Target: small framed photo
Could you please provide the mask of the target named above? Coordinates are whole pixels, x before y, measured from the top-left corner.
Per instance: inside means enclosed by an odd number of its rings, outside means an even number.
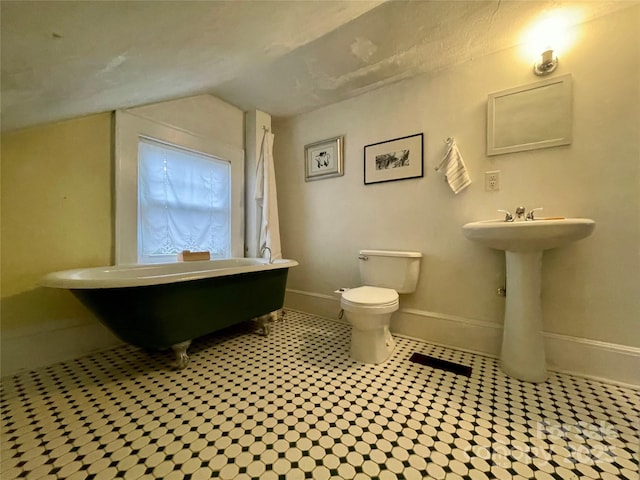
[[[305,181],[310,181],[340,176],[344,175],[343,166],[343,158],[344,136],[339,136],[330,139],[306,145],[304,148],[305,152]]]
[[[369,184],[399,180],[423,177],[423,133],[417,134],[364,146],[364,185]]]

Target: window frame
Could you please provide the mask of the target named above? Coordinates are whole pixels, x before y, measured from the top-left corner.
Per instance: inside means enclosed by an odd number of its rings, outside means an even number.
[[[115,111],[115,190],[114,194],[115,212],[115,264],[138,264],[138,142],[141,137],[150,139],[176,147],[203,153],[230,162],[231,172],[231,257],[244,257],[244,150],[213,139],[203,137],[194,133],[141,117],[125,111]]]

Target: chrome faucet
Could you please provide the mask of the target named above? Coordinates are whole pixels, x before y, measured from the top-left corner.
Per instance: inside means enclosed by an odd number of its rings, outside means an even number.
[[[522,219],[523,217],[527,221],[534,221],[534,211],[544,210],[540,206],[539,208],[535,208],[530,211],[525,215],[526,209],[522,206],[518,206],[515,211],[515,218],[508,210],[496,210],[499,212],[505,213],[505,217],[504,222],[513,222],[517,219]]]
[[[526,218],[527,221],[531,221],[535,220],[534,216],[534,212],[536,211],[543,210],[542,206],[538,208],[535,208],[531,210],[527,213]]]
[[[498,212],[505,213],[505,217],[504,221],[507,222],[513,222],[513,220],[514,220],[512,215],[509,211],[500,209],[499,208]]]
[[[266,246],[263,246],[260,252],[260,256],[263,257],[265,252],[266,251],[268,250],[269,255],[268,259],[268,263],[271,264],[272,262],[272,255],[270,247]]]

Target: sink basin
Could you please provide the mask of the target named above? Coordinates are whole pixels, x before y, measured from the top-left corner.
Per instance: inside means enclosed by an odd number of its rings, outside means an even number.
[[[541,301],[541,269],[543,250],[557,248],[588,236],[595,229],[595,221],[583,218],[556,219],[510,222],[502,220],[491,220],[468,223],[463,226],[464,236],[489,248],[504,250],[506,259],[506,296],[503,332],[500,360],[502,370],[509,375],[518,379],[531,382],[544,382],[547,376]]]
[[[561,219],[506,222],[502,220],[490,220],[468,223],[463,226],[464,235],[468,238],[490,248],[515,252],[533,252],[560,247],[589,236],[595,227],[595,223],[592,219],[580,218],[565,218]]]

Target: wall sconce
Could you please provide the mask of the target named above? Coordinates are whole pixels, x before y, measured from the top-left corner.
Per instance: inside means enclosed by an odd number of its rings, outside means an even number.
[[[522,32],[522,54],[533,63],[533,71],[535,75],[540,76],[548,75],[556,70],[558,66],[558,55],[563,56],[576,43],[578,36],[577,28],[584,16],[581,7],[570,6],[565,8],[542,12],[540,16]]]
[[[558,65],[558,58],[553,56],[553,49],[549,48],[543,52],[541,57],[541,61],[534,64],[533,70],[536,75],[541,76],[548,75],[556,69]]]

